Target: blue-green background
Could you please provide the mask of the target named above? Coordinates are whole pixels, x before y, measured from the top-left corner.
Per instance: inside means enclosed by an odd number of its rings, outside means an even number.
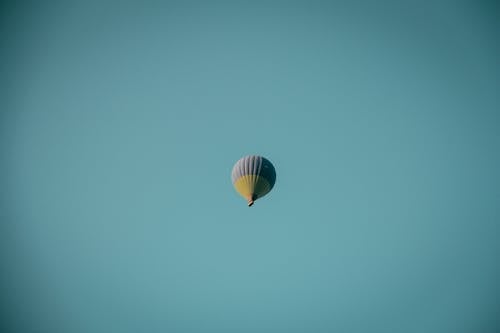
[[[1,4],[0,195],[0,302],[2,332],[218,332],[459,332],[491,333],[500,331],[500,226],[499,7],[495,1],[359,2],[248,3],[224,2],[79,2],[54,5],[14,2]],[[273,191],[250,208],[234,191],[229,177],[233,164],[245,154],[261,154],[274,162],[278,179]]]

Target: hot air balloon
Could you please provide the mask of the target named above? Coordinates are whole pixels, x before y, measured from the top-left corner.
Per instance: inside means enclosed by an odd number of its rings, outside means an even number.
[[[250,155],[244,157],[237,161],[232,170],[232,182],[237,192],[247,200],[249,207],[253,205],[254,201],[269,193],[275,184],[276,176],[274,167],[269,160],[261,156],[254,155]]]

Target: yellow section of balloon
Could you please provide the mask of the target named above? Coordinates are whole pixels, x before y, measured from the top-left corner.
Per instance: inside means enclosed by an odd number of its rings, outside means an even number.
[[[249,205],[253,204],[253,201],[263,196],[268,193],[271,189],[269,182],[264,178],[258,175],[246,175],[239,178],[234,182],[234,186],[237,192],[249,202]]]

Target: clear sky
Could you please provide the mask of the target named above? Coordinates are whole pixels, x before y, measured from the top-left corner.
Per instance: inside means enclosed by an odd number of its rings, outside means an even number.
[[[352,2],[229,3],[223,2],[129,4],[82,1],[64,5],[1,5],[0,113],[0,302],[2,332],[98,333],[103,332],[256,332],[362,332],[491,333],[500,331],[500,224],[499,8],[494,1]],[[230,174],[234,163],[246,154],[261,154],[274,163],[278,177],[273,191],[250,208],[231,186]]]

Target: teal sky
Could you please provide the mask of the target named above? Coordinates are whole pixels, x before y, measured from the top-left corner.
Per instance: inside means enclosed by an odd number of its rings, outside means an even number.
[[[500,198],[499,7],[492,1],[373,2],[259,3],[94,3],[82,1],[64,5],[2,5],[0,12],[0,157],[0,303],[2,332],[123,332],[274,332],[416,332],[491,333],[500,331]],[[232,187],[230,175],[234,163],[246,154],[261,154],[274,163],[278,177],[274,190],[249,209]]]

